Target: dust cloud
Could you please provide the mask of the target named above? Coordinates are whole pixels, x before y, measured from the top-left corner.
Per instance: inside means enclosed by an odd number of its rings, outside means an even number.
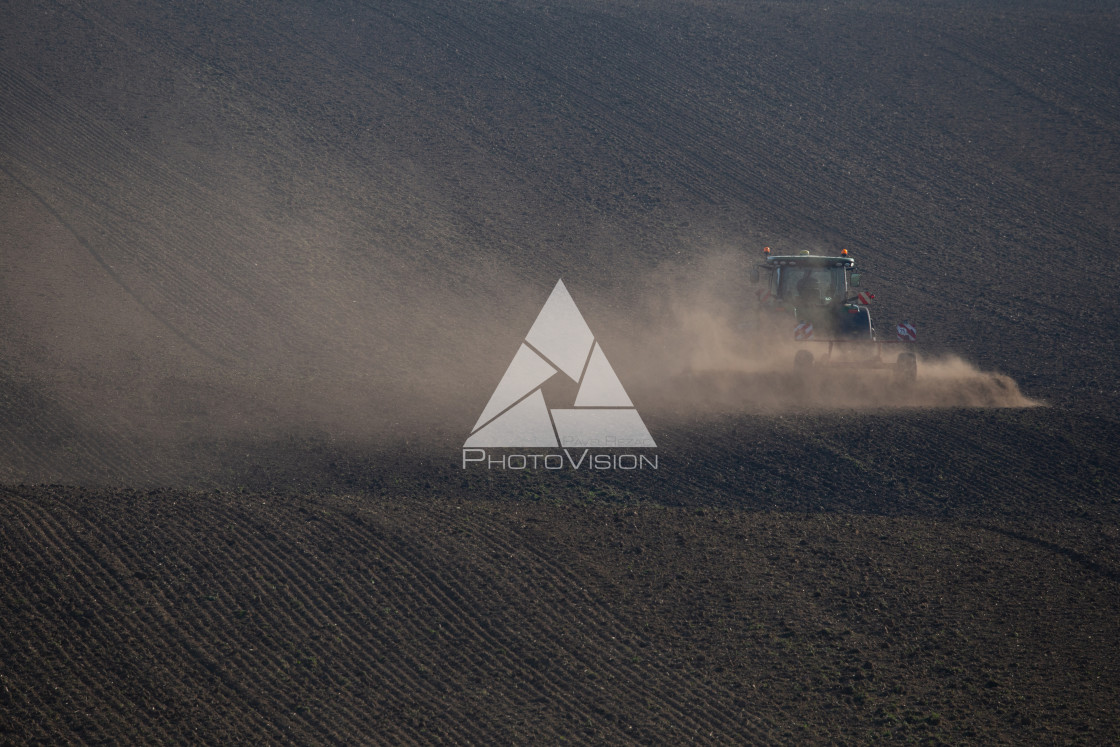
[[[617,367],[643,407],[683,416],[704,413],[771,413],[789,410],[848,410],[890,408],[1024,407],[1040,404],[1024,396],[1015,381],[1004,374],[982,371],[959,356],[947,353],[924,355],[920,347],[890,343],[880,346],[835,346],[828,366],[821,361],[829,356],[827,342],[794,342],[792,319],[761,314],[754,290],[748,280],[753,257],[737,251],[711,252],[689,266],[661,266],[644,281],[643,295],[620,343]],[[907,383],[895,375],[895,359],[904,349],[917,353],[918,379]],[[817,364],[807,370],[794,369],[794,355],[801,348],[813,353]],[[893,323],[876,320],[878,337],[893,340]]]
[[[124,235],[111,245],[90,245],[81,226],[69,225],[10,184],[2,196],[10,232],[2,239],[7,271],[2,281],[6,348],[3,374],[10,389],[34,404],[13,427],[41,463],[68,465],[76,453],[111,470],[138,452],[152,465],[199,464],[200,454],[234,444],[309,437],[385,445],[422,442],[462,443],[557,280],[548,267],[513,272],[485,254],[455,272],[440,271],[466,241],[428,213],[421,246],[373,246],[339,228],[361,220],[355,213],[278,220],[271,210],[251,210],[244,196],[224,220],[240,228],[224,228],[233,247],[217,258],[179,250],[193,238],[183,226],[163,242],[131,250]],[[794,372],[790,329],[772,329],[759,315],[749,272],[753,257],[738,251],[696,252],[687,262],[663,263],[644,273],[618,273],[592,284],[579,275],[562,278],[639,410],[668,418],[709,413],[768,413],[786,410],[939,407],[1020,407],[1033,405],[1007,376],[983,372],[956,356],[920,357],[917,382],[895,383],[891,371],[833,368]],[[129,265],[110,253],[121,246],[138,254]],[[549,389],[549,396],[575,399],[575,386]],[[885,345],[888,364],[896,353]]]

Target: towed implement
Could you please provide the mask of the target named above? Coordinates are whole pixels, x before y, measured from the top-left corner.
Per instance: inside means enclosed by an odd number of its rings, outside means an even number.
[[[870,369],[892,369],[897,380],[910,383],[917,378],[917,360],[914,353],[904,350],[889,360],[884,357],[884,345],[915,343],[917,338],[913,325],[905,321],[896,325],[894,338],[882,338],[873,326],[869,305],[875,296],[861,287],[861,274],[855,271],[855,261],[844,248],[839,256],[813,255],[806,251],[786,256],[773,255],[767,246],[763,260],[752,269],[752,281],[760,285],[757,293],[761,311],[783,335],[788,333],[794,342],[806,344],[794,354],[794,367],[803,371],[816,367],[840,367]],[[809,347],[828,345],[816,355]]]

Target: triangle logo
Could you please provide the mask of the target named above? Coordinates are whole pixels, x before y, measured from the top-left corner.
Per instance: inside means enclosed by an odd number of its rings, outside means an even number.
[[[463,447],[656,447],[655,443],[601,348],[563,283],[558,281],[474,426]],[[540,386],[556,375],[564,375],[579,385],[573,408],[549,409]]]

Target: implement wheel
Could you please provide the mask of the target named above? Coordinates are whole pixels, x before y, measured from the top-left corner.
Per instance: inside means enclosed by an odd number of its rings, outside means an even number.
[[[911,383],[917,380],[917,365],[915,353],[904,352],[899,354],[895,366],[895,376],[897,380],[903,383]]]
[[[812,367],[814,358],[812,352],[805,350],[800,350],[795,354],[794,363],[795,370],[806,370]]]

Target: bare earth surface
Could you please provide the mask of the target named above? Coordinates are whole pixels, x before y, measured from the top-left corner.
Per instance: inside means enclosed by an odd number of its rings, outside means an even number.
[[[731,743],[1112,743],[1120,741],[1120,377],[1116,376],[1120,219],[1120,17],[1110,3],[673,2],[393,2],[144,4],[36,0],[0,11],[0,742]],[[563,278],[657,441],[658,470],[503,471],[461,467],[462,442],[557,278]],[[793,351],[752,348],[747,270],[761,248],[852,253],[877,299],[871,309],[881,330],[907,318],[921,334],[919,381],[907,390],[870,375],[791,377]]]

